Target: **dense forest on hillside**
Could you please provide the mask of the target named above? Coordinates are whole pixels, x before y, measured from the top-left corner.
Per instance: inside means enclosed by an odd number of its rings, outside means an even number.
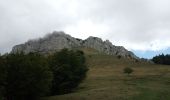
[[[23,54],[25,53],[8,54],[0,56],[0,100],[34,100],[39,98],[40,97],[48,95],[54,95],[68,93],[74,90],[85,77],[88,69],[87,68],[85,61],[84,53],[81,51],[76,51],[64,49],[59,52],[57,52],[49,56],[45,57],[39,54],[35,53]]]

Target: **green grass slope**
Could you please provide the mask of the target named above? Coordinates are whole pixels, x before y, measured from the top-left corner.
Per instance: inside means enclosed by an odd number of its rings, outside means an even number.
[[[142,62],[135,62],[131,60],[123,58],[119,59],[115,56],[111,56],[102,54],[92,49],[86,48],[85,49],[81,49],[85,52],[87,60],[87,63],[89,67],[89,70],[87,74],[87,78],[81,83],[77,90],[73,93],[62,95],[47,97],[43,99],[45,100],[170,100],[170,66],[160,65],[150,64]],[[135,71],[129,76],[128,76],[123,73],[123,69],[126,67],[130,67]]]

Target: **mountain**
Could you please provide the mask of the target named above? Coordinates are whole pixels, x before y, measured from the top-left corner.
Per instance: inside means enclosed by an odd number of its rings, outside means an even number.
[[[122,46],[116,46],[112,44],[109,40],[103,41],[101,38],[95,37],[90,36],[90,37],[84,40],[76,38],[73,37],[69,35],[64,33],[65,32],[60,32],[54,31],[53,33],[49,34],[42,38],[33,40],[30,40],[23,44],[21,44],[14,46],[11,52],[12,53],[21,52],[28,53],[33,52],[37,52],[43,54],[50,54],[60,50],[64,48],[72,49],[83,48],[91,48],[96,50],[101,53],[104,53],[110,55],[122,56],[122,57],[134,59],[139,59],[137,56],[130,51],[129,51]]]

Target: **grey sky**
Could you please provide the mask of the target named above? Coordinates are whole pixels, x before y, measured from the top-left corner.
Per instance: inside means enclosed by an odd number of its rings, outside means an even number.
[[[104,39],[108,39],[116,45],[122,45],[131,50],[140,50],[144,51],[149,50],[161,50],[170,47],[170,0],[0,0],[0,52],[3,53],[11,50],[12,46],[26,41],[29,39],[35,38],[42,37],[46,34],[53,31],[64,31],[72,36],[84,39],[91,35],[100,37]]]

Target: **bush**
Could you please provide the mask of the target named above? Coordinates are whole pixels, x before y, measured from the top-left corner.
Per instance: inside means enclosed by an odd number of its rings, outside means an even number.
[[[117,58],[120,59],[121,59],[121,55],[118,55]]]
[[[85,63],[85,57],[83,52],[81,51],[76,51],[64,49],[59,52],[54,54],[55,55],[50,56],[50,67],[53,73],[54,79],[53,79],[51,91],[52,95],[68,93],[75,89],[85,77],[88,69]]]
[[[5,63],[6,75],[5,73],[6,78],[4,83],[6,83],[2,85],[6,88],[5,89],[4,96],[6,100],[33,100],[41,96],[44,96],[48,91],[49,90],[52,79],[52,74],[44,57],[40,56],[41,55],[31,53],[27,55],[25,55],[22,53],[18,53],[16,54],[10,54],[5,57],[6,62]]]
[[[130,75],[133,71],[133,69],[128,67],[127,67],[125,68],[124,69],[124,73]]]

